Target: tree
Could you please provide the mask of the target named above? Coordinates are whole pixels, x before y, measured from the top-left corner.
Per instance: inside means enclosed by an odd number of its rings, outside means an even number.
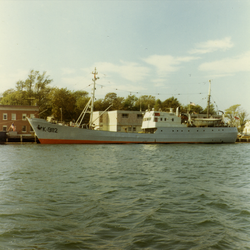
[[[247,121],[248,117],[248,116],[247,112],[240,107],[242,105],[238,104],[234,104],[236,105],[233,105],[227,109],[225,111],[225,118],[226,116],[229,120],[229,124],[231,124],[233,126],[237,126],[240,131],[242,132],[245,125]]]
[[[48,100],[48,93],[50,92],[50,88],[48,86],[52,81],[52,79],[49,79],[49,76],[46,76],[46,71],[41,74],[37,71],[31,70],[26,80],[25,81],[19,80],[16,84],[16,89],[11,89],[4,92],[3,97],[1,100],[1,104],[6,105],[38,105],[39,107],[43,106],[46,107],[46,104]]]
[[[121,109],[126,110],[140,110],[140,104],[138,104],[138,100],[140,100],[134,95],[128,95],[126,99],[125,99],[123,103],[123,108]]]
[[[171,108],[176,109],[176,108],[181,106],[181,105],[177,99],[177,98],[172,97],[170,98],[169,98],[162,102],[162,110],[166,111],[167,109]]]
[[[194,105],[196,106],[192,105],[188,104],[189,105],[182,106],[182,107],[181,111],[185,113],[186,113],[190,112],[188,113],[204,114],[204,112],[203,108],[199,105]]]
[[[62,119],[67,122],[71,121],[75,119],[76,119],[76,99],[73,93],[65,88],[60,88],[62,89],[57,88],[53,88],[50,92],[49,96],[51,112],[54,117],[57,121]]]
[[[157,99],[155,103],[154,108],[156,111],[162,110],[162,103],[160,99]]]
[[[154,108],[155,104],[156,101],[154,96],[148,95],[142,95],[144,96],[140,96],[139,100],[138,98],[135,104],[136,110],[140,110],[145,111],[145,110]]]
[[[3,97],[1,99],[1,104],[4,105],[22,105],[20,104],[21,102],[21,96],[22,98],[21,94],[13,89],[9,89],[7,90],[3,93]]]
[[[123,106],[124,98],[122,97],[118,97],[116,93],[111,92],[106,94],[104,99],[103,102],[103,108],[102,108],[103,110],[107,109],[112,103],[112,105],[109,110],[118,110],[123,108]]]
[[[90,98],[88,95],[88,92],[84,91],[76,91],[71,93],[73,94],[73,95],[76,101],[76,113],[79,113],[79,115],[82,110],[83,110]]]
[[[215,115],[216,113],[215,108],[213,104],[210,104],[209,109],[209,114],[211,115]],[[203,114],[207,114],[207,106],[201,113]]]

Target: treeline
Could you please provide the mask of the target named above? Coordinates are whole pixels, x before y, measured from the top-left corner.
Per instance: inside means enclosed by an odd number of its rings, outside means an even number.
[[[61,112],[64,121],[70,121],[78,117],[90,98],[89,93],[85,91],[71,91],[66,88],[51,87],[50,84],[53,80],[46,76],[46,71],[41,74],[37,71],[31,70],[26,81],[17,81],[15,89],[9,89],[4,92],[0,102],[3,105],[36,105],[40,107],[40,117],[45,118],[52,115],[59,121],[61,118]],[[174,97],[169,98],[164,101],[157,99],[153,96],[149,95],[144,95],[137,97],[134,95],[128,95],[126,98],[117,96],[117,93],[108,93],[104,98],[95,100],[94,105],[94,110],[99,111],[103,111],[109,107],[112,104],[109,110],[125,110],[144,111],[149,108],[150,109],[154,108],[156,110],[168,111],[170,107],[175,109],[179,106],[181,112],[188,112],[202,113],[206,114],[207,110],[198,105],[193,106],[191,105],[183,105]],[[215,113],[214,107],[211,103],[210,110],[211,115]]]

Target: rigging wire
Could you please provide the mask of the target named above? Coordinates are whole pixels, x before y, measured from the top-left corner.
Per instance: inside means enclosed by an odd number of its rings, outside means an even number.
[[[206,92],[192,93],[151,93],[151,94],[144,92],[138,91],[134,91],[126,90],[118,88],[109,88],[112,89],[114,91],[125,92],[129,94],[130,95],[143,95],[160,96],[174,96],[197,95],[202,95],[207,94]],[[100,87],[102,89],[106,87],[108,87],[108,85],[101,84],[97,84],[96,82],[96,87]],[[92,84],[92,83],[88,85],[82,88],[82,89],[86,89],[90,87]],[[206,82],[198,82],[200,83],[195,83],[198,84],[206,84]],[[104,74],[102,74],[106,76],[103,77],[106,77],[107,76]],[[205,99],[207,98],[203,98],[201,99]]]

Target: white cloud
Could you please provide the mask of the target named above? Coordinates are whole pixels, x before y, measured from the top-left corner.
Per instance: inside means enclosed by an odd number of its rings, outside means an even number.
[[[128,62],[120,61],[120,63],[118,64],[114,64],[106,62],[100,62],[96,63],[96,66],[99,72],[101,72],[104,74],[115,73],[119,75],[123,78],[132,82],[139,82],[145,79],[149,73],[150,69],[146,67],[141,66],[137,63],[132,62]]]
[[[231,37],[227,37],[221,40],[209,40],[209,41],[197,44],[196,43],[196,48],[189,51],[190,54],[204,54],[212,52],[219,50],[220,50],[224,51],[229,49],[233,47],[234,45],[231,41]]]
[[[227,58],[220,60],[212,62],[204,63],[199,66],[199,70],[204,71],[209,71],[220,72],[220,74],[228,73],[231,74],[237,72],[250,71],[250,51],[249,51],[244,54],[231,58]]]
[[[180,66],[181,63],[185,62],[189,62],[193,60],[198,59],[197,57],[174,57],[170,55],[153,55],[143,60],[145,61],[145,62],[156,67],[159,76],[162,77],[166,76],[167,73],[175,72],[175,71],[179,70]]]

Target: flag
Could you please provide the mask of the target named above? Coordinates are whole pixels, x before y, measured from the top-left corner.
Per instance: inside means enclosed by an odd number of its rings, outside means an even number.
[[[235,116],[234,118],[238,120],[239,120],[239,118]]]
[[[15,131],[15,127],[13,122],[11,125],[12,130]]]
[[[195,103],[191,102],[190,101],[190,105],[195,106],[196,106]]]

